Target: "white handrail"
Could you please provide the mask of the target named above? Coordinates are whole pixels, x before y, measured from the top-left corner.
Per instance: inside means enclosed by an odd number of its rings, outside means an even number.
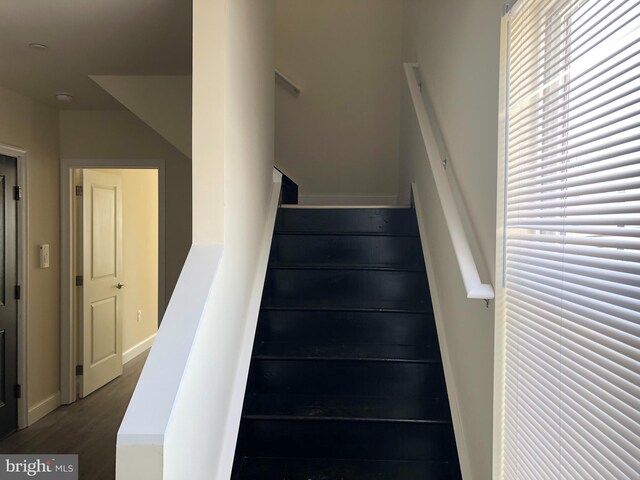
[[[299,86],[286,76],[277,70],[275,70],[275,75],[277,80],[279,80],[285,84],[292,92],[295,96],[299,96],[301,93],[301,89]]]
[[[434,131],[430,122],[415,71],[419,65],[414,63],[405,63],[404,67],[413,103],[433,174],[437,190],[444,213],[445,218],[467,294],[467,298],[488,300],[494,298],[494,290],[491,284],[482,283],[455,201],[445,170],[445,162],[439,149]]]

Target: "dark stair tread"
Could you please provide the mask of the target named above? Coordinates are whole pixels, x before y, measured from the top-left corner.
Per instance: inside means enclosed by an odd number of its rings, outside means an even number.
[[[261,309],[266,310],[280,310],[287,311],[294,310],[317,311],[367,312],[408,313],[433,313],[433,308],[431,302],[410,302],[388,301],[350,302],[329,301],[322,303],[315,301],[289,299],[285,300],[268,299],[262,303]]]
[[[331,396],[275,394],[257,394],[248,398],[248,403],[244,417],[249,419],[273,417],[279,417],[283,419],[331,419],[381,421],[405,421],[431,423],[450,423],[447,399],[437,398],[395,397]]]
[[[337,458],[367,460],[437,461],[448,462],[454,460],[455,445],[451,423],[393,422],[358,422],[328,419],[321,421],[270,419],[260,419],[250,420],[244,419],[243,439],[239,443],[243,448],[244,456],[251,457],[323,458],[332,459]]]
[[[433,310],[432,305],[419,304],[403,305],[394,305],[378,306],[374,307],[365,305],[337,305],[329,303],[325,304],[311,303],[304,303],[300,302],[298,305],[274,304],[268,304],[263,301],[260,310],[266,312],[310,312],[330,314],[339,313],[385,314],[395,314],[402,315],[406,314],[421,315],[433,315]]]
[[[365,305],[354,306],[334,305],[327,303],[322,304],[317,303],[302,305],[283,305],[269,304],[263,301],[261,307],[261,311],[272,312],[309,312],[339,314],[341,313],[348,314],[394,314],[403,315],[407,314],[414,315],[422,315],[433,316],[433,310],[431,305],[420,304],[402,305],[389,305],[386,307],[373,307]]]
[[[290,230],[278,229],[277,227],[273,234],[279,235],[322,236],[345,236],[352,237],[356,236],[379,237],[398,237],[419,238],[419,234],[416,232],[403,233],[385,232],[348,231],[336,231],[328,230],[324,231],[304,230]]]
[[[342,359],[306,359],[254,358],[251,366],[249,393],[272,394],[293,394],[327,396],[393,396],[397,397],[410,396],[418,398],[445,398],[446,392],[442,363],[435,362],[346,361]]]
[[[414,210],[410,208],[397,208],[393,209],[377,208],[348,208],[344,209],[280,209],[276,221],[275,232],[302,232],[309,233],[313,232],[338,234],[343,233],[387,233],[413,235],[418,233],[417,223]]]
[[[278,212],[245,396],[232,479],[245,480],[461,480],[442,363],[416,216],[414,209],[352,208],[344,209],[282,209]]]
[[[419,237],[368,235],[330,235],[278,233],[274,235],[270,255],[270,264],[308,264],[312,263],[342,265],[364,265],[397,266],[401,267],[418,265],[424,267],[424,262],[421,243]]]
[[[303,342],[317,344],[371,344],[430,345],[437,346],[438,342],[434,318],[432,314],[372,312],[318,311],[292,310],[263,310],[260,315],[256,337],[256,345],[260,342]]]
[[[440,355],[437,346],[421,345],[396,345],[374,344],[307,344],[299,342],[260,342],[255,345],[254,358],[284,358],[307,359],[325,359],[364,360],[419,362],[440,362]]]
[[[337,311],[344,312],[376,312],[399,313],[433,313],[433,308],[431,302],[411,301],[382,301],[373,299],[368,301],[351,302],[345,301],[324,301],[318,300],[312,301],[305,299],[292,299],[280,300],[276,298],[271,298],[267,299],[263,299],[261,309],[266,310],[320,310],[333,312]]]
[[[346,270],[369,271],[413,272],[426,272],[424,264],[414,263],[416,264],[396,264],[392,265],[374,264],[350,264],[328,263],[288,263],[270,262],[267,269],[290,270]]]
[[[268,305],[321,305],[353,307],[394,308],[414,308],[416,304],[426,309],[431,307],[428,282],[424,272],[390,271],[332,270],[303,270],[299,269],[279,270],[268,270],[263,293],[263,302]]]
[[[341,459],[312,459],[300,458],[296,459],[278,458],[245,458],[242,463],[237,480],[456,480],[461,478],[459,473],[456,473],[456,467],[446,462],[418,462],[347,460]]]

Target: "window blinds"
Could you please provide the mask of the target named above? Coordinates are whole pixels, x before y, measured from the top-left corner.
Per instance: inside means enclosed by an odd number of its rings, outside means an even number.
[[[506,124],[504,277],[506,337],[503,455],[504,479],[640,479],[640,0],[520,0],[507,16],[507,61]]]

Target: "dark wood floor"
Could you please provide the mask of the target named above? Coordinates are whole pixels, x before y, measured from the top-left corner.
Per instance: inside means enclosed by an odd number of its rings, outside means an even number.
[[[116,435],[147,356],[146,352],[125,365],[123,375],[87,397],[69,406],[62,406],[33,425],[8,437],[0,442],[0,453],[11,454],[79,454],[79,480],[115,480],[115,455]]]

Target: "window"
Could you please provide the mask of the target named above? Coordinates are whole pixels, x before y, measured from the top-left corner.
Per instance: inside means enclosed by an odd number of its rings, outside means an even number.
[[[506,36],[504,113],[504,235],[500,254],[502,266],[501,322],[504,327],[504,363],[501,473],[508,480],[531,479],[640,479],[640,0],[519,0],[504,19]]]

